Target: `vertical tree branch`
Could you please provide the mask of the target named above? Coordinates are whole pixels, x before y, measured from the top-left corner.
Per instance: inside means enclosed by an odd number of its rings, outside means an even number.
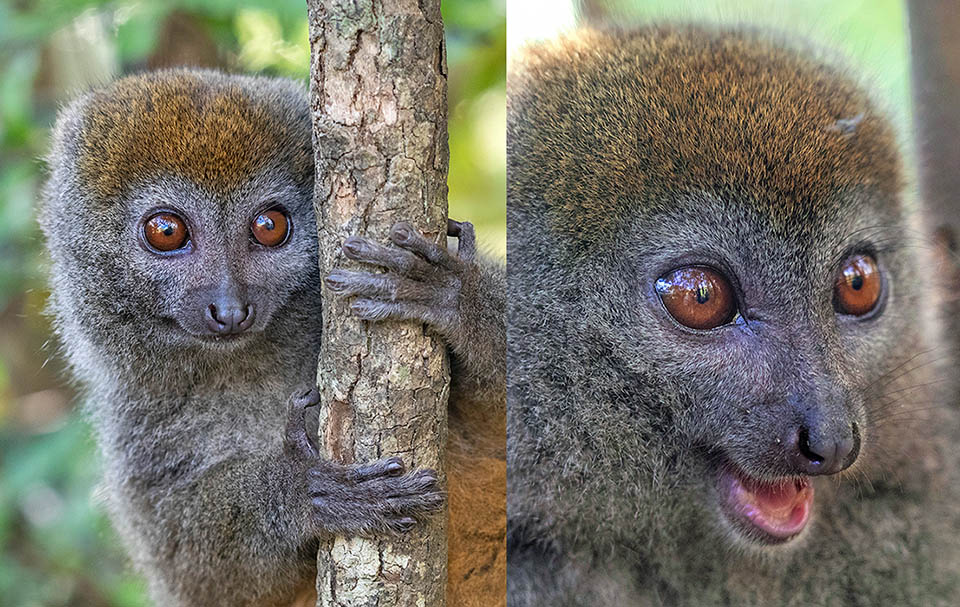
[[[932,214],[932,226],[949,225],[956,234],[960,233],[960,114],[960,0],[909,0],[907,4],[909,18],[914,111],[919,157],[920,188],[925,200],[927,211]]]
[[[446,64],[439,0],[308,0],[312,58],[311,101],[313,113],[317,178],[315,196],[320,246],[320,263],[323,274],[348,264],[339,247],[349,235],[363,235],[385,243],[391,225],[404,219],[441,243],[446,237],[446,180],[448,160],[446,117]],[[411,323],[366,324],[353,318],[347,302],[326,291],[323,296],[323,341],[318,372],[320,391],[320,439],[330,457],[345,463],[370,461],[397,454],[411,467],[430,467],[442,472],[449,374],[443,344],[426,334],[423,326]],[[446,516],[440,515],[406,537],[388,540],[337,538],[321,546],[318,556],[318,604],[327,607],[366,606],[442,606],[446,576]]]

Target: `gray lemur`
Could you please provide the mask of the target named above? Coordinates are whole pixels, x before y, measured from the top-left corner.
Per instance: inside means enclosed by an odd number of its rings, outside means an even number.
[[[317,403],[315,373],[321,326],[316,224],[312,208],[314,178],[309,104],[303,87],[289,80],[229,75],[211,71],[172,70],[127,77],[80,97],[62,112],[56,125],[40,219],[52,260],[50,306],[71,366],[87,390],[88,409],[105,462],[105,485],[111,515],[158,605],[287,605],[313,589],[318,538],[332,534],[382,534],[408,531],[422,517],[441,508],[444,499],[433,470],[405,471],[401,460],[392,457],[366,465],[346,466],[322,459],[305,425],[305,409]],[[345,247],[346,256],[388,268],[416,269],[416,275],[349,273],[330,277],[337,290],[391,305],[365,305],[371,320],[421,315],[452,347],[455,374],[450,406],[488,401],[488,415],[501,415],[504,384],[503,271],[474,259],[472,226],[453,223],[460,236],[459,257],[447,255],[404,224],[393,230],[394,248],[352,238]],[[407,285],[400,293],[382,287],[391,284]],[[452,428],[452,433],[470,434],[470,428]]]
[[[759,32],[687,26],[654,26],[629,30],[586,30],[525,50],[508,75],[508,596],[511,606],[690,605],[956,605],[960,600],[960,492],[957,412],[942,387],[947,361],[936,324],[937,292],[916,203],[906,194],[905,167],[889,122],[846,72]]]

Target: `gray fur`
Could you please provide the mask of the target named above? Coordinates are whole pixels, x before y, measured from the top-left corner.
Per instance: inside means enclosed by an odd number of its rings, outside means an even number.
[[[362,466],[342,466],[320,458],[304,424],[305,409],[318,401],[313,391],[321,326],[312,175],[293,175],[285,157],[268,160],[254,176],[226,192],[203,187],[176,173],[147,178],[129,174],[129,187],[116,198],[100,201],[76,168],[89,117],[98,111],[91,93],[70,104],[59,116],[48,161],[51,171],[39,217],[52,261],[50,310],[70,364],[86,391],[86,410],[94,424],[105,467],[104,482],[111,515],[139,570],[146,574],[152,599],[160,606],[283,605],[314,584],[317,539],[331,534],[374,535],[407,532],[418,519],[441,508],[443,498],[432,470],[405,472],[396,457]],[[309,106],[302,87],[288,80],[226,75],[202,71],[157,72],[156,77],[198,75],[213,91],[223,86],[241,90],[251,107],[270,113],[297,138],[287,149],[309,149]],[[257,306],[255,325],[238,339],[224,340],[204,334],[199,319],[207,294],[227,286],[243,293]],[[175,210],[188,219],[195,251],[175,257],[158,256],[139,245],[140,218],[157,206]],[[287,243],[272,250],[252,245],[248,227],[253,216],[278,202],[291,216],[293,231]],[[254,145],[256,141],[236,141],[237,149]]]
[[[938,341],[925,245],[918,237],[919,218],[900,192],[859,187],[833,190],[828,197],[810,199],[801,181],[792,195],[783,184],[771,184],[784,199],[764,203],[763,179],[731,185],[722,174],[694,189],[660,181],[643,187],[616,181],[632,169],[607,158],[635,154],[642,167],[661,167],[685,141],[645,141],[636,98],[655,107],[658,94],[633,90],[630,63],[587,73],[594,58],[614,56],[632,38],[675,35],[665,29],[600,35],[590,52],[569,52],[570,81],[595,95],[556,99],[557,60],[544,61],[553,79],[540,81],[532,73],[508,103],[508,423],[509,601],[512,606],[717,605],[955,605],[960,599],[960,525],[956,409],[944,405],[943,373],[950,363]],[[864,443],[854,468],[839,475],[815,478],[814,518],[800,537],[783,546],[759,546],[733,530],[717,505],[716,468],[731,460],[760,477],[783,474],[772,439],[779,425],[797,413],[792,400],[819,402],[831,391],[842,392],[843,414],[862,423]],[[652,287],[657,278],[676,267],[698,264],[720,268],[737,283],[747,320],[702,334],[682,329],[668,316]],[[871,250],[881,264],[888,288],[882,313],[864,320],[837,317],[830,294],[838,264],[850,250]],[[615,227],[608,234],[572,231],[578,203],[592,212],[588,179],[617,200]],[[565,166],[579,172],[561,199],[554,198],[558,165],[540,166],[530,159],[563,158],[581,145],[597,152]],[[744,43],[737,35],[691,30],[678,32],[682,44]],[[535,105],[560,108],[555,123],[531,121]],[[744,137],[741,158],[773,144],[746,140],[747,127],[728,138]],[[591,107],[592,121],[565,114],[579,105]],[[684,98],[696,99],[696,74],[690,74]],[[786,110],[799,129],[810,126]]]

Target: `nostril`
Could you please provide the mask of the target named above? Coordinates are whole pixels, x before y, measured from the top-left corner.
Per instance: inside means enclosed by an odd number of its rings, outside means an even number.
[[[810,444],[810,440],[809,431],[806,427],[802,427],[799,431],[798,440],[798,447],[802,455],[811,463],[817,465],[822,464],[825,458],[824,456],[816,452]]]
[[[227,335],[241,333],[249,329],[253,324],[255,317],[255,307],[251,304],[245,304],[236,300],[210,303],[205,306],[203,314],[206,325],[211,332],[220,335]]]
[[[841,456],[842,462],[842,467],[845,469],[854,463],[859,455],[859,451],[861,447],[861,436],[859,428],[855,421],[851,425],[851,437],[849,440],[849,444]]]
[[[213,321],[219,325],[227,324],[219,317],[218,311],[215,304],[209,304],[207,308],[207,314],[208,319]]]
[[[248,304],[243,311],[243,317],[238,321],[237,328],[241,331],[245,331],[251,327],[255,319],[255,309],[252,304]]]

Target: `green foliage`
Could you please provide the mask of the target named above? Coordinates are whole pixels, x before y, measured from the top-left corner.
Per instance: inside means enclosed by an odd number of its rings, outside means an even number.
[[[60,430],[38,436],[27,436],[9,431],[0,431],[0,450],[4,455],[0,470],[3,481],[0,496],[0,544],[4,549],[0,554],[0,597],[8,605],[105,605],[128,606],[146,605],[140,583],[128,574],[122,552],[115,539],[100,505],[94,502],[91,495],[97,476],[93,445],[86,426],[73,416]]]
[[[230,70],[272,73],[306,80],[309,73],[309,48],[304,0],[169,0],[162,2],[127,0],[0,0],[0,605],[32,606],[135,607],[147,604],[140,580],[132,573],[95,493],[98,465],[89,431],[77,411],[50,409],[51,398],[32,398],[45,389],[56,390],[60,401],[70,397],[55,373],[41,368],[52,351],[39,348],[50,328],[40,315],[43,296],[43,261],[34,208],[44,173],[42,160],[57,107],[83,88],[125,72],[142,70],[162,59],[166,28],[174,19],[187,23],[215,48],[216,60]],[[501,256],[505,251],[505,164],[504,151],[505,9],[503,0],[443,0],[447,38],[450,112],[450,210],[452,217],[476,223],[481,241]]]

